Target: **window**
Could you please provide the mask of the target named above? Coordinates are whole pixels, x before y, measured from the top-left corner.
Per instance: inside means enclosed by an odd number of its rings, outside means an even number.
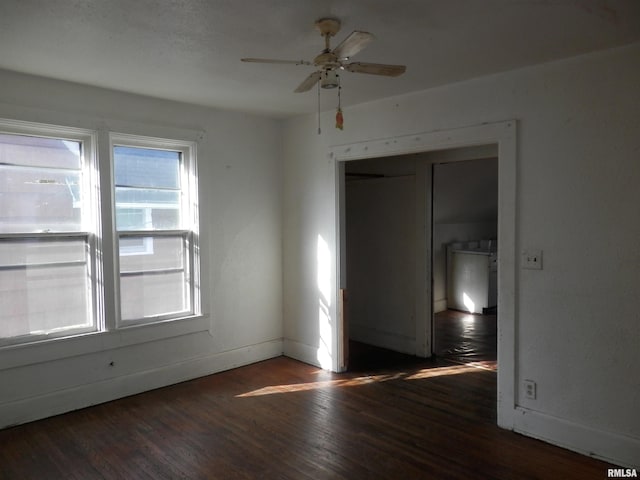
[[[155,336],[181,332],[183,328],[165,322],[200,316],[198,242],[197,182],[195,164],[195,147],[193,143],[111,133],[109,147],[97,149],[97,132],[0,119],[0,346],[92,333],[97,333],[162,322],[165,327],[155,327]],[[202,328],[187,321],[184,328]],[[110,155],[99,157],[97,152],[110,150]],[[145,338],[138,333],[130,338]]]
[[[197,313],[194,307],[197,302],[194,286],[196,226],[195,203],[195,187],[190,180],[193,176],[194,152],[191,146],[167,141],[119,135],[112,135],[115,202],[115,215],[119,255],[120,323],[124,325],[182,317]]]
[[[95,330],[97,326],[96,295],[95,235],[98,218],[95,198],[90,194],[95,183],[92,175],[93,155],[93,137],[89,132],[51,127],[37,127],[25,124],[2,122],[0,126],[0,250],[0,345],[18,341],[39,339]]]

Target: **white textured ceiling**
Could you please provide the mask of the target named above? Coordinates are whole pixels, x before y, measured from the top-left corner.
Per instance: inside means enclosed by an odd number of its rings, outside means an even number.
[[[323,47],[322,39],[312,26],[317,17],[338,17],[344,25],[333,42],[334,46],[353,30],[371,31],[377,39],[352,60],[407,65],[407,72],[398,79],[351,73],[343,74],[342,104],[350,105],[534,64],[640,41],[640,0],[240,0],[0,0],[0,68],[191,103],[283,117],[316,110],[316,91],[294,94],[293,89],[311,72],[313,67],[240,63],[241,56],[311,60]]]

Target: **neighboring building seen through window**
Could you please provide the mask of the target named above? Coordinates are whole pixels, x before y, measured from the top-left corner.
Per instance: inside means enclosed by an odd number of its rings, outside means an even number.
[[[87,174],[88,164],[83,155],[84,148],[89,139],[69,139],[0,133],[0,339],[26,337],[30,340],[39,337],[95,330],[96,324],[93,308],[95,287],[92,279],[93,265],[91,257],[93,228],[96,224],[96,215],[91,202],[84,193],[90,188],[90,180]]]
[[[191,273],[193,236],[189,222],[188,184],[183,177],[186,171],[184,163],[187,152],[175,150],[124,145],[115,140],[113,150],[115,185],[116,225],[119,240],[120,292],[121,323],[138,322],[193,314]]]

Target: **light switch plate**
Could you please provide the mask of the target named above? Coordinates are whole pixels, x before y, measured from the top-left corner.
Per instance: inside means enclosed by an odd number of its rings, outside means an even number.
[[[542,250],[536,249],[527,249],[522,252],[522,268],[527,269],[542,270]]]

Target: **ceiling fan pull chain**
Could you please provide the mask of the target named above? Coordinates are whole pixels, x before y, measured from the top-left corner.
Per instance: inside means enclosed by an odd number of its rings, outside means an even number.
[[[320,109],[321,111],[320,96],[320,82],[318,82],[317,85],[317,93],[318,91],[317,98],[317,107],[318,127],[318,135],[321,135],[321,116]]]
[[[344,126],[344,121],[343,114],[341,108],[341,84],[340,75],[338,75],[338,106],[336,116],[336,125],[335,125],[337,129],[343,130]]]

